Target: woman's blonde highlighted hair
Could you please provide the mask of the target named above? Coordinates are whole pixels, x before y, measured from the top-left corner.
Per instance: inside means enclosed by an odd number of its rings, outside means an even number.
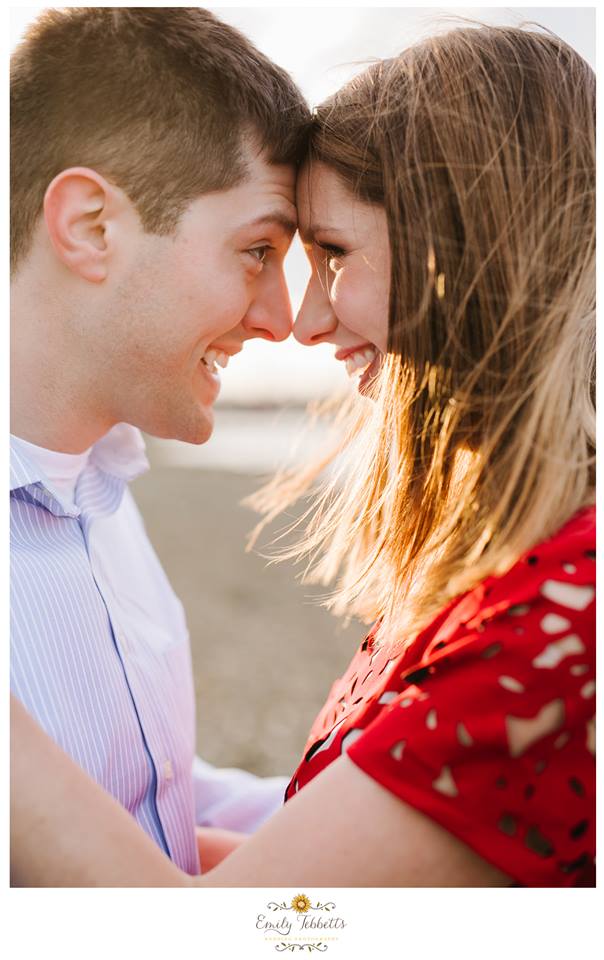
[[[344,477],[323,479],[302,541],[283,555],[310,557],[307,579],[336,585],[328,603],[336,613],[381,619],[379,640],[397,647],[413,637],[447,603],[489,575],[504,573],[525,551],[553,533],[593,497],[595,441],[595,85],[593,70],[573,49],[553,35],[518,27],[459,28],[414,46],[395,58],[372,65],[317,109],[308,160],[329,165],[356,196],[386,209],[392,258],[388,352],[369,401],[361,397],[354,403],[347,438],[354,438],[355,461]],[[281,473],[254,498],[268,520],[311,485],[330,457],[302,472]]]

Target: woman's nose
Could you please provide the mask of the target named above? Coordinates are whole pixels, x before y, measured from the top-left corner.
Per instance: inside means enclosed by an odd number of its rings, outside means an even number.
[[[309,281],[299,310],[295,321],[293,330],[294,336],[301,344],[311,346],[330,339],[337,326],[338,321],[333,311],[331,303],[317,276],[313,274]]]

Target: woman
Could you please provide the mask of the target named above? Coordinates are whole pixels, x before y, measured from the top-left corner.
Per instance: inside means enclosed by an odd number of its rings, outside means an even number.
[[[60,883],[365,886],[562,886],[593,883],[594,834],[594,242],[594,73],[574,51],[552,36],[508,28],[458,29],[369,68],[319,108],[299,186],[300,229],[313,270],[294,333],[303,343],[334,342],[337,357],[362,374],[351,433],[354,460],[325,483],[299,552],[319,556],[314,575],[327,583],[337,577],[333,609],[377,621],[317,719],[279,814],[202,878],[185,878],[135,827],[126,815],[49,742],[18,706],[14,723],[13,840],[15,883],[48,883]],[[324,464],[302,475],[280,477],[257,498],[269,517],[301,493]]]

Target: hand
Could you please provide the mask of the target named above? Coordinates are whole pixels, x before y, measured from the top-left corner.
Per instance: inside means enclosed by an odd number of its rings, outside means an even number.
[[[206,873],[218,864],[248,838],[248,834],[219,828],[196,827],[196,836],[202,873]]]

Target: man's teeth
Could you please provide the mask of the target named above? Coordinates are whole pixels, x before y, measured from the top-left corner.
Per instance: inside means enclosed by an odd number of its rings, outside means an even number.
[[[229,355],[224,352],[211,349],[206,352],[202,358],[202,362],[207,366],[211,373],[217,372],[216,365],[217,365],[225,369],[229,361]]]
[[[365,350],[356,352],[346,357],[345,362],[347,371],[350,376],[358,370],[365,369],[373,363],[377,355],[377,350],[372,348],[366,348]]]

